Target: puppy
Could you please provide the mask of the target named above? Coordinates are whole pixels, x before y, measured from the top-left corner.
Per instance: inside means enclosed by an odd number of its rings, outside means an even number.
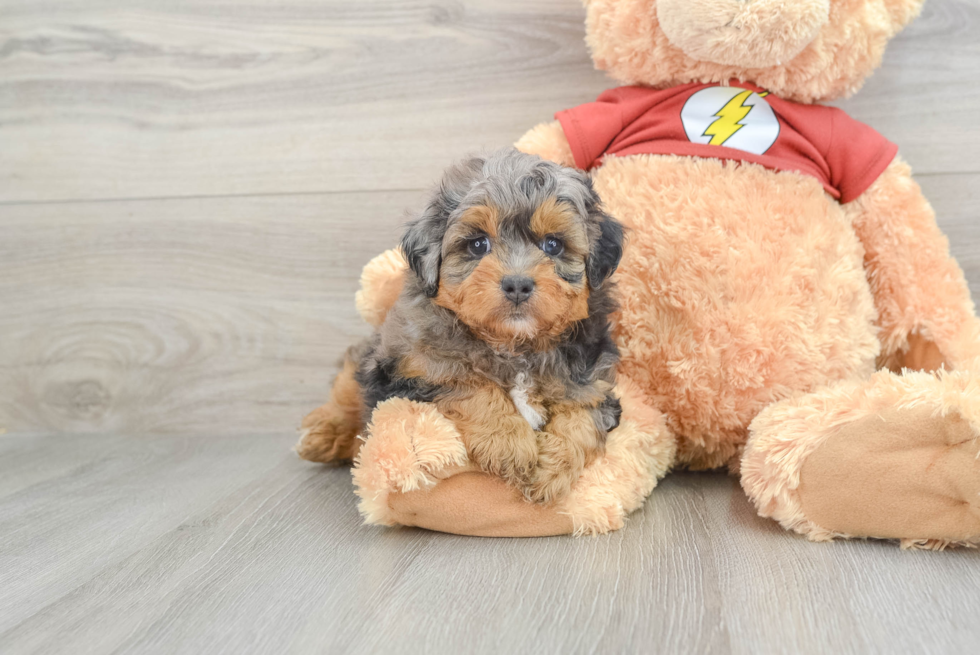
[[[607,432],[619,424],[620,404],[612,394],[618,351],[610,336],[608,315],[616,308],[609,279],[622,255],[623,231],[619,223],[605,214],[586,174],[508,148],[484,158],[473,158],[450,168],[422,215],[408,224],[401,246],[412,270],[397,301],[372,339],[351,349],[335,384],[331,402],[307,418],[299,455],[315,461],[350,458],[356,450],[355,439],[378,404],[395,396],[433,404],[456,425],[474,463],[519,488],[530,501],[549,502],[562,498],[590,461],[603,451]]]

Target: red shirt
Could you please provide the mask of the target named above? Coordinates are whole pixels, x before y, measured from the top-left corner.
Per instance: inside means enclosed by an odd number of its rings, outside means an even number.
[[[668,154],[754,162],[772,170],[798,172],[816,177],[830,194],[844,204],[858,198],[878,177],[896,156],[897,147],[868,126],[853,119],[841,110],[827,106],[801,104],[780,99],[751,84],[734,82],[729,86],[694,83],[661,90],[635,86],[608,89],[596,101],[557,113],[578,167],[587,170],[597,166],[605,155]]]

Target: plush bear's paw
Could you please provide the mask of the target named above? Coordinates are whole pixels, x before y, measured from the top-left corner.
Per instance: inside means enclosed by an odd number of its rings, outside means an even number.
[[[380,326],[401,292],[408,266],[401,249],[391,249],[373,258],[363,269],[360,280],[360,289],[355,296],[355,304],[363,319],[374,327]]]
[[[382,429],[381,405],[375,413],[372,435],[363,446],[354,470],[356,490],[361,499],[360,508],[368,523],[412,525],[450,533],[495,536],[539,536],[570,533],[581,534],[600,534],[621,528],[628,513],[638,508],[675,459],[676,441],[659,412],[644,404],[641,391],[621,375],[616,396],[620,396],[624,413],[619,426],[609,434],[604,453],[587,466],[563,501],[549,505],[528,502],[509,484],[476,470],[476,465],[467,459],[465,448],[452,423],[431,406],[400,400],[388,401],[394,430]],[[429,462],[439,453],[452,453],[431,467],[417,461],[409,436],[413,424],[430,436],[440,432],[444,437],[426,440],[432,451],[423,458]],[[419,467],[430,470],[421,481],[416,476]],[[401,494],[400,490],[410,486],[419,488]],[[536,441],[531,450],[538,452]]]
[[[392,398],[378,405],[373,413],[368,431],[370,435],[360,448],[353,471],[355,490],[361,500],[359,507],[367,522],[389,525],[394,523],[387,500],[389,493],[431,488],[439,480],[469,468],[466,450],[453,423],[444,417],[433,405],[415,402],[400,398]]]

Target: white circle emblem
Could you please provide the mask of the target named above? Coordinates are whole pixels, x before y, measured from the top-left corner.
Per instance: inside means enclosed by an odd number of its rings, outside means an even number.
[[[688,139],[694,143],[716,145],[742,150],[758,155],[764,154],[777,139],[780,129],[778,120],[764,96],[747,89],[717,86],[703,89],[692,95],[681,110],[681,119]]]

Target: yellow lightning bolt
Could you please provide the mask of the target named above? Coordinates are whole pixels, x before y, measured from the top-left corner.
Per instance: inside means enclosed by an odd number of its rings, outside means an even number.
[[[746,106],[742,104],[752,95],[753,91],[745,90],[735,96],[715,114],[717,120],[710,124],[702,136],[711,136],[710,145],[722,145],[739,130],[744,126],[740,123],[750,112],[753,106]]]

